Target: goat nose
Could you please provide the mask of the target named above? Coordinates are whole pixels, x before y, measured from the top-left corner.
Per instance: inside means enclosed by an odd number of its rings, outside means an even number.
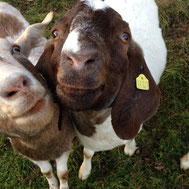
[[[23,92],[27,92],[29,90],[29,86],[30,80],[27,76],[23,75],[18,75],[20,76],[12,77],[11,78],[6,80],[4,84],[5,86],[2,87],[0,91],[0,96],[4,97],[5,98],[9,98],[7,99],[11,98],[11,99],[15,97],[15,98],[21,95],[18,94],[21,94]]]
[[[66,55],[66,59],[70,62],[73,67],[74,68],[79,70],[83,68],[87,65],[91,64],[95,62],[97,56],[96,54],[84,55],[79,55],[71,54],[67,53]]]

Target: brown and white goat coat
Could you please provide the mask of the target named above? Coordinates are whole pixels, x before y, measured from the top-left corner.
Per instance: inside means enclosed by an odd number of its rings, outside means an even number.
[[[51,165],[49,160],[56,160],[58,177],[60,181],[60,189],[68,189],[67,178],[68,174],[67,163],[71,146],[71,143],[74,136],[74,130],[68,112],[63,110],[59,111],[58,105],[54,103],[49,91],[44,80],[36,70],[29,60],[25,57],[30,55],[29,54],[33,47],[39,46],[43,51],[43,46],[40,45],[44,38],[42,36],[44,30],[48,24],[52,19],[52,13],[49,13],[42,23],[32,25],[27,27],[25,32],[22,27],[14,29],[14,25],[9,25],[10,23],[1,22],[0,25],[7,25],[3,28],[2,26],[0,29],[1,36],[0,41],[0,120],[0,132],[9,137],[11,141],[12,146],[21,154],[32,161],[40,167],[41,171],[47,179],[51,189],[58,189],[59,187],[57,180],[53,174]],[[0,7],[6,7],[9,11],[19,13],[17,19],[8,14],[0,14],[0,22],[2,17],[5,21],[9,16],[14,23],[25,23],[18,19],[20,13],[13,7],[5,3],[0,3]],[[59,131],[58,126],[59,117],[62,117],[61,124],[63,130]],[[14,38],[15,42],[14,43],[9,40]],[[5,27],[7,31],[3,31]],[[14,36],[20,36],[17,38]],[[35,60],[37,57],[33,57]]]
[[[53,39],[48,43],[37,65],[38,70],[44,75],[51,89],[56,92],[60,102],[73,110],[73,117],[80,142],[85,146],[84,155],[85,160],[80,169],[79,177],[84,180],[90,172],[91,166],[91,158],[95,151],[108,150],[120,145],[126,144],[125,153],[132,155],[136,148],[134,139],[137,135],[143,123],[156,112],[159,102],[160,95],[159,90],[154,80],[158,83],[166,62],[166,49],[159,26],[157,26],[156,38],[161,41],[148,49],[141,49],[132,38],[129,26],[121,17],[117,12],[112,9],[103,2],[99,0],[81,0],[62,18],[56,23],[52,30]],[[136,88],[136,78],[141,74],[145,75],[149,82],[149,90],[145,91]],[[151,51],[152,57],[155,55],[154,61],[150,62],[145,62],[142,50]],[[150,71],[154,74],[154,70],[150,70],[146,64],[155,64],[159,59],[160,68],[152,78]],[[145,42],[149,44],[153,39],[150,39],[148,30],[146,33],[139,33],[141,37],[146,38]],[[161,44],[162,52],[158,53],[156,47]],[[149,68],[157,68],[155,65]],[[159,19],[157,15],[155,19]],[[132,14],[139,14],[135,12]],[[154,6],[156,6],[153,0]]]

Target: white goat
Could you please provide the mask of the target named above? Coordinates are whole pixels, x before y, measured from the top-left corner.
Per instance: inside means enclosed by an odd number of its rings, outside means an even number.
[[[71,146],[72,139],[74,135],[74,131],[68,113],[63,111],[59,111],[58,105],[54,103],[44,80],[26,57],[29,56],[35,63],[38,58],[39,52],[42,52],[46,39],[42,37],[42,35],[46,27],[52,19],[53,14],[49,13],[43,21],[42,23],[34,24],[30,26],[28,24],[19,12],[9,4],[0,2],[0,69],[0,133],[1,133],[9,137],[12,145],[17,151],[40,167],[41,171],[47,179],[51,189],[59,189],[57,180],[53,174],[51,165],[49,160],[56,160],[58,177],[60,181],[60,189],[68,189],[67,177],[68,175],[67,162]],[[62,131],[59,131],[58,126],[59,118],[61,118]],[[37,47],[31,54],[30,53],[33,47]]]

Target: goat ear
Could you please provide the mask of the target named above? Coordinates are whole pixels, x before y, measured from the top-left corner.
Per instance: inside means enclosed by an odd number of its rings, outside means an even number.
[[[52,64],[51,63],[52,55],[54,50],[54,46],[51,40],[49,40],[46,45],[43,53],[39,59],[35,67],[40,74],[44,77],[50,90],[54,93],[55,92],[55,88],[52,88],[53,86],[55,87],[56,85],[56,74]]]
[[[152,77],[143,57],[143,55],[139,47],[133,42],[128,51],[128,67],[126,73],[124,73],[124,78],[119,92],[113,104],[112,109],[112,124],[115,131],[118,137],[128,140],[134,138],[138,133],[141,125],[149,118],[155,113],[158,107],[160,99],[160,91]],[[149,82],[149,90],[142,90],[136,88],[136,78],[141,74],[145,75]]]
[[[42,43],[45,43],[47,39],[43,38],[43,34],[47,26],[51,21],[53,17],[53,12],[49,12],[51,13],[48,13],[44,20],[40,23],[38,23],[28,26],[24,32],[13,44],[20,47],[20,53],[26,57],[28,57],[32,48],[34,48],[38,46]]]

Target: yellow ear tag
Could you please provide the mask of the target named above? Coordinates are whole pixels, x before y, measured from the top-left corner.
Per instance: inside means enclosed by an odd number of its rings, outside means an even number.
[[[136,79],[136,85],[137,89],[144,90],[149,90],[149,82],[145,75],[144,74],[140,74]]]

